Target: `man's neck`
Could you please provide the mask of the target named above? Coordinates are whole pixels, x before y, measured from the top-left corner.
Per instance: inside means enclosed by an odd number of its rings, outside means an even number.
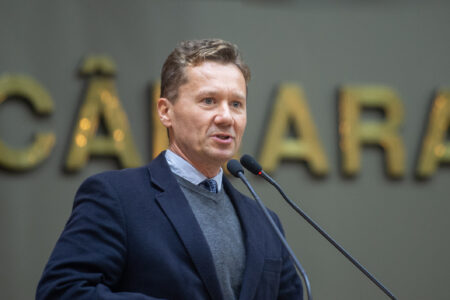
[[[212,178],[219,174],[221,167],[221,165],[211,164],[205,164],[203,159],[202,163],[197,163],[192,159],[191,159],[186,155],[176,146],[172,144],[173,145],[169,145],[169,149],[174,153],[181,157],[182,158],[190,164],[201,173],[208,178]]]
[[[171,172],[181,177],[195,185],[197,185],[204,181],[207,177],[199,171],[197,169],[184,159],[170,150],[169,148],[165,153],[165,157],[170,168]],[[216,176],[209,179],[214,179],[217,184],[219,192],[222,186],[223,172],[222,167]]]

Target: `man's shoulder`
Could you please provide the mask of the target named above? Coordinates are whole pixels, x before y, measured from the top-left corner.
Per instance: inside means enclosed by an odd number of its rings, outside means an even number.
[[[148,172],[148,165],[135,168],[128,168],[117,170],[112,170],[104,171],[90,176],[85,180],[88,181],[96,180],[112,182],[123,181],[135,180],[139,178],[145,177]]]
[[[127,182],[131,182],[137,184],[144,180],[148,182],[152,174],[150,173],[165,172],[164,163],[165,161],[162,160],[160,155],[149,163],[145,165],[139,167],[133,168],[126,168],[118,170],[112,170],[104,171],[90,176],[84,181],[105,181],[115,185],[120,183]]]

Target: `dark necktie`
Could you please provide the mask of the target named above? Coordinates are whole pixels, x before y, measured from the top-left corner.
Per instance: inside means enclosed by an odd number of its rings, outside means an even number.
[[[199,185],[211,192],[216,193],[217,193],[218,189],[217,182],[213,179],[206,179],[199,184]]]

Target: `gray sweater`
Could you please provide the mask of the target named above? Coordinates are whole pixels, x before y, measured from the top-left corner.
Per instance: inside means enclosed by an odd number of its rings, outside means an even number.
[[[238,299],[240,291],[243,273],[245,265],[245,251],[242,233],[240,223],[233,206],[228,196],[225,192],[223,188],[217,193],[212,193],[200,186],[195,185],[181,177],[175,176],[183,192],[193,211],[208,244],[213,258],[216,271],[222,291],[223,296],[225,300]]]

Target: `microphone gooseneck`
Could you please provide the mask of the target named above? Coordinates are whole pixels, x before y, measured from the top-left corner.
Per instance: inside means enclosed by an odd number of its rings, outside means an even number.
[[[247,154],[244,154],[240,160],[242,165],[255,175],[261,176],[278,190],[282,196],[295,211],[299,214],[342,254],[356,267],[384,292],[388,296],[392,299],[396,300],[396,297],[385,287],[370,273],[340,245],[324,230],[316,223],[300,208],[290,199],[287,196],[282,189],[280,185],[265,172],[260,165],[254,158]]]
[[[269,222],[280,240],[285,248],[288,252],[291,258],[299,271],[302,278],[307,291],[308,300],[312,300],[311,289],[308,277],[307,277],[306,273],[285,239],[277,226],[270,215],[267,209],[262,202],[259,197],[254,190],[247,179],[244,174],[244,170],[241,165],[237,160],[231,159],[227,164],[227,168],[230,173],[234,176],[241,179],[247,187],[253,196],[259,206],[262,210],[266,218]]]

